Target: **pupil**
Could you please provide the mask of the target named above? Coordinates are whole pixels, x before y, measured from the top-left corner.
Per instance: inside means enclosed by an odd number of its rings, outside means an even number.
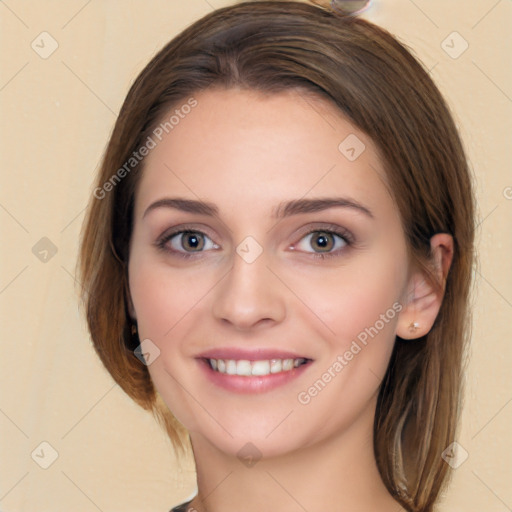
[[[332,249],[333,244],[331,235],[326,233],[319,233],[314,240],[317,247],[318,248],[323,250],[324,252],[329,250]]]
[[[318,245],[324,247],[326,246],[327,242],[326,237],[322,235],[318,238]]]
[[[185,249],[196,250],[197,250],[201,249],[203,244],[201,239],[198,235],[193,233],[190,233],[185,235],[184,243]]]

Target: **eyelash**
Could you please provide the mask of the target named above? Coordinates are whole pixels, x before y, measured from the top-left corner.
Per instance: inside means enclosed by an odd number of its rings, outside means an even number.
[[[198,234],[206,237],[211,239],[211,237],[202,231],[197,229],[189,228],[185,226],[180,229],[175,230],[165,234],[160,237],[155,244],[157,248],[165,253],[185,259],[197,257],[202,251],[192,252],[182,252],[167,248],[166,245],[173,238],[178,235],[189,234]]]
[[[307,252],[311,257],[323,260],[327,258],[339,256],[341,252],[343,252],[354,245],[355,241],[353,236],[349,231],[334,225],[326,225],[314,229],[310,229],[301,234],[299,240],[296,245],[305,238],[310,235],[316,233],[323,233],[336,236],[342,239],[346,245],[341,248],[331,252]],[[212,238],[201,230],[183,227],[178,230],[165,234],[158,239],[155,244],[157,248],[165,253],[185,259],[195,258],[204,251],[190,252],[183,252],[169,249],[165,245],[176,236],[186,234],[198,234],[211,239]]]
[[[342,239],[345,244],[342,248],[329,252],[305,252],[309,255],[316,259],[324,260],[328,258],[339,257],[344,252],[355,244],[355,240],[352,234],[347,230],[335,225],[330,224],[326,225],[322,225],[313,229],[310,228],[301,233],[299,240],[294,246],[299,244],[306,237],[315,233],[323,233],[336,236]]]

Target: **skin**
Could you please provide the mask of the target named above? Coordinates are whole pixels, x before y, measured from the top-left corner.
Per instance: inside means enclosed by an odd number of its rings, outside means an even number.
[[[326,101],[294,91],[264,96],[248,90],[210,90],[194,95],[199,104],[149,153],[136,195],[129,265],[131,315],[137,320],[140,339],[151,339],[161,354],[148,366],[153,382],[171,411],[189,429],[197,468],[199,493],[192,504],[194,510],[215,512],[277,510],[281,512],[334,510],[398,512],[401,508],[388,492],[379,477],[372,446],[372,431],[378,390],[389,360],[396,335],[413,340],[429,331],[443,298],[409,262],[399,214],[386,185],[386,176],[376,146]],[[196,356],[212,347],[280,348],[314,360],[299,377],[267,393],[238,394],[209,383]],[[366,328],[373,326],[395,303],[400,309],[308,404],[299,403],[298,394],[308,390]],[[271,214],[281,201],[345,197],[369,209],[371,216],[355,208],[338,207],[276,219]],[[188,259],[181,258],[184,238],[179,235],[165,243],[166,252],[155,244],[171,227],[205,232],[204,247]],[[218,209],[218,215],[191,213],[164,206],[147,210],[151,204],[168,196],[213,203]],[[431,241],[434,258],[432,264],[442,282],[450,265],[453,246],[450,236],[439,233]],[[311,232],[326,230],[326,226],[350,233],[348,245],[341,237],[328,238],[335,244],[330,257],[317,256],[322,250]],[[355,134],[366,147],[358,158],[350,162],[337,147],[349,134]],[[235,248],[250,235],[264,251],[250,264],[240,257]],[[236,454],[250,441],[262,458],[251,468],[243,464]],[[414,333],[408,329],[412,321],[420,324]]]

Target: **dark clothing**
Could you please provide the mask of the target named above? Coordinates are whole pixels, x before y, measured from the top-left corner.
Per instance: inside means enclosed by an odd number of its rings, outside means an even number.
[[[172,509],[171,510],[170,512],[194,512],[194,509],[188,510],[188,505],[192,502],[190,501],[183,503]]]

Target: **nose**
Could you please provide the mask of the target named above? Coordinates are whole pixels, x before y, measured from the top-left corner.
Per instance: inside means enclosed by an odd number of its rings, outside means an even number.
[[[239,330],[246,330],[265,325],[270,326],[281,322],[286,318],[285,296],[282,284],[268,268],[266,260],[262,255],[255,261],[251,263],[247,262],[237,254],[235,254],[232,268],[215,288],[215,295],[213,299],[213,316],[222,323],[233,327]]]

